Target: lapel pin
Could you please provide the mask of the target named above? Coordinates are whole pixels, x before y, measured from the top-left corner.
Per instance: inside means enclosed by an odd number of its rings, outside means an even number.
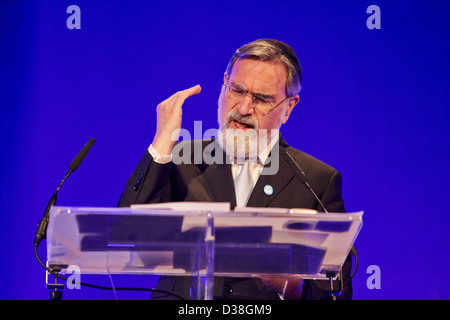
[[[265,194],[269,196],[273,194],[273,187],[270,185],[265,185],[263,189]]]

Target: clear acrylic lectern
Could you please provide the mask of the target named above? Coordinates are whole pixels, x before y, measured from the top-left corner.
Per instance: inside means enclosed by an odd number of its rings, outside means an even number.
[[[197,279],[192,299],[212,299],[214,276],[243,277],[289,277],[300,276],[306,279],[326,279],[328,272],[338,273],[344,262],[362,226],[362,212],[352,213],[315,213],[310,210],[270,208],[237,208],[233,211],[229,211],[229,204],[191,203],[139,205],[128,208],[110,208],[52,207],[50,214],[50,221],[47,233],[47,264],[62,266],[61,274],[65,273],[65,267],[75,265],[80,268],[82,274],[136,274],[189,276]]]

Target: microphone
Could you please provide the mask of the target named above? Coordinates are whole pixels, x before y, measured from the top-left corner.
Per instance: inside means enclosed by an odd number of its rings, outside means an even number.
[[[87,154],[90,150],[95,141],[95,138],[91,138],[82,149],[69,165],[69,170],[70,172],[74,172],[79,166],[86,156]]]
[[[280,152],[282,156],[288,164],[289,166],[294,172],[301,182],[305,184],[305,185],[318,202],[322,209],[325,213],[329,213],[329,211],[316,194],[310,185],[308,181],[309,180],[306,174],[296,161],[293,158],[286,150],[285,148],[279,148]],[[357,259],[357,252],[355,246],[353,245],[350,251],[351,251],[352,255]],[[350,277],[352,278],[356,271],[357,265],[357,261],[356,263],[355,270],[352,276]]]
[[[312,188],[309,183],[309,180],[306,174],[303,170],[293,158],[285,149],[286,148],[279,148],[280,152],[282,156],[288,164],[290,168],[291,168],[302,183],[307,187],[310,192],[315,198],[325,213],[329,213],[328,209],[326,207],[316,194]]]
[[[47,229],[49,221],[49,214],[50,208],[56,204],[57,194],[63,184],[70,174],[76,170],[84,159],[91,148],[95,141],[95,138],[91,138],[73,160],[69,165],[69,169],[65,176],[58,187],[55,192],[51,197],[47,205],[42,218],[40,222],[37,227],[35,239],[34,244],[35,247],[39,246],[41,241],[46,238]]]

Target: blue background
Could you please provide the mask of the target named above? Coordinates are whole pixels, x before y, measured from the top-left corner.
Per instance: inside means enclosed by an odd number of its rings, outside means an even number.
[[[45,274],[33,255],[34,234],[47,202],[66,172],[69,163],[92,136],[97,142],[79,169],[69,179],[59,193],[58,205],[85,206],[115,206],[126,181],[155,133],[155,106],[175,92],[197,84],[202,86],[202,93],[188,100],[184,107],[183,127],[192,131],[194,121],[203,121],[203,129],[215,128],[217,100],[225,67],[234,51],[243,44],[262,37],[279,39],[293,45],[303,68],[303,88],[300,102],[282,131],[288,143],[328,163],[343,173],[343,193],[348,211],[365,210],[364,225],[356,244],[361,262],[354,283],[354,299],[450,299],[450,281],[448,276],[450,232],[449,185],[450,176],[449,43],[449,1],[240,1],[26,1],[0,0],[0,177],[0,249],[0,299],[48,299],[48,291],[44,286]],[[85,288],[64,291],[64,299],[115,299],[113,292]],[[74,3],[81,8],[81,30],[68,30],[66,8]],[[366,8],[374,3],[381,8],[381,30],[368,30]],[[154,286],[155,277],[128,278],[115,276],[115,285]],[[373,264],[381,269],[381,289],[370,290],[365,283],[370,275],[366,271]],[[118,299],[147,299],[148,293],[118,292]],[[107,276],[84,276],[84,282],[111,285]],[[38,250],[45,257],[44,243]]]

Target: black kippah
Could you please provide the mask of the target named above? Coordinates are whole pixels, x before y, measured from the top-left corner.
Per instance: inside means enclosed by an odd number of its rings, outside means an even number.
[[[279,48],[283,55],[286,56],[293,65],[295,68],[299,77],[299,82],[302,83],[302,74],[300,64],[296,54],[293,48],[287,44],[281,41],[273,39],[261,39],[261,40],[269,43],[272,44],[278,48]]]

